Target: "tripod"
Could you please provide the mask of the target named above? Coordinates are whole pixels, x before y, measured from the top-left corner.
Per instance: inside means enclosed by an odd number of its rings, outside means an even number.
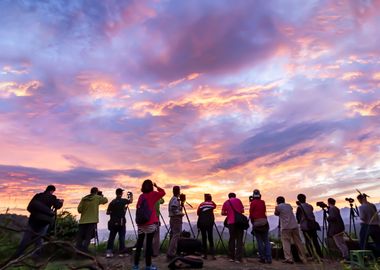
[[[326,234],[326,238],[327,236],[328,227],[327,220],[327,210],[324,208],[322,208],[323,212],[323,216],[322,231],[322,236],[320,240],[322,247],[323,250],[324,248],[327,253],[327,247],[325,245],[325,232]]]
[[[133,228],[136,239],[138,239],[137,233],[136,230],[133,219],[129,206],[130,205],[127,205],[126,210],[128,211],[129,215]]]
[[[353,227],[355,238],[357,238],[357,233],[355,223],[355,217],[359,216],[358,215],[358,211],[356,207],[356,205],[354,209],[352,201],[351,203],[350,201],[350,219],[349,230],[349,234],[351,237],[352,229]]]
[[[218,248],[220,243],[222,243],[223,247],[224,245],[224,244],[222,240],[222,237],[220,237],[217,243],[216,248],[217,249]],[[223,235],[224,231],[226,227],[227,226],[223,226],[223,227],[222,231],[220,235]]]
[[[215,222],[214,221],[214,225],[217,233],[219,237],[219,240],[215,249],[217,249],[219,242],[220,241],[225,252],[227,253],[227,250],[222,239],[222,235],[224,231],[224,228],[226,227],[223,227],[222,233],[220,233],[218,228]]]
[[[183,207],[184,211],[186,217],[191,231],[193,236],[193,238],[195,238],[195,234],[191,225],[191,223],[188,215],[186,209],[185,205],[183,203]],[[186,202],[186,204],[187,204],[192,208],[193,208],[192,205]]]

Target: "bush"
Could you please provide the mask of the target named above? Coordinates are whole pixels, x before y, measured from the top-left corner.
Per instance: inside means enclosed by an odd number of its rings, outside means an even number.
[[[78,221],[76,220],[74,215],[67,211],[63,211],[59,213],[58,213],[56,218],[55,227],[56,228],[53,227],[50,232],[50,236],[54,236],[54,238],[61,240],[73,242],[75,239],[76,235],[78,231]]]

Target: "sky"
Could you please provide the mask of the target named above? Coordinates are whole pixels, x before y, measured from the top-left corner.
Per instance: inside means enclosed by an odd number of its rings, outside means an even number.
[[[358,189],[370,195],[373,202],[380,202],[380,1],[289,0],[257,1],[235,0],[150,1],[90,0],[67,1],[1,0],[0,8],[0,212],[23,210],[34,193],[42,191],[49,183],[57,186],[56,196],[65,199],[65,208],[74,212],[80,198],[88,194],[91,186],[97,186],[111,199],[117,186],[132,191],[137,197],[144,179],[150,178],[167,191],[166,201],[169,201],[172,185],[180,185],[189,203],[196,206],[202,201],[204,193],[211,193],[215,202],[220,206],[232,191],[247,205],[249,196],[255,188],[260,190],[269,207],[274,205],[276,197],[281,195],[294,205],[297,193],[305,193],[312,203],[334,197],[342,207],[347,205],[343,198],[356,196]]]

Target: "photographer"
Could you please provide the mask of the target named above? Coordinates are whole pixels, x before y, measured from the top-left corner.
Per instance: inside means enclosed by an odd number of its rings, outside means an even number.
[[[380,225],[379,216],[375,205],[367,201],[367,194],[360,194],[356,197],[361,205],[359,208],[359,215],[361,220],[360,237],[360,248],[364,250],[367,249],[368,239],[370,235],[376,247],[377,253],[380,253]]]
[[[271,245],[269,241],[269,225],[266,214],[266,206],[265,201],[261,199],[261,192],[256,188],[253,192],[253,199],[250,205],[250,217],[252,224],[254,233],[258,245],[259,257],[260,255],[259,262],[264,263],[271,264],[272,262]]]
[[[169,206],[170,232],[171,236],[167,253],[167,259],[170,260],[176,256],[177,252],[178,241],[182,230],[182,219],[184,215],[183,210],[183,206],[185,201],[180,200],[180,186],[173,186],[173,196],[169,202]]]
[[[315,220],[315,218],[312,205],[306,203],[306,196],[303,194],[298,194],[297,197],[298,201],[297,202],[298,207],[296,213],[296,217],[304,236],[306,244],[307,249],[311,257],[314,253],[314,249],[319,257],[321,258],[323,257],[322,253],[321,248],[318,241],[317,230],[320,230],[320,226]]]
[[[105,204],[109,201],[106,197],[105,198],[100,190],[96,187],[91,188],[90,194],[82,198],[79,204],[77,209],[81,216],[79,222],[79,230],[78,230],[76,246],[80,251],[88,252],[88,249],[91,239],[96,236],[96,232],[97,224],[99,221],[99,204]]]
[[[297,222],[297,221],[293,213],[293,209],[291,205],[285,202],[285,198],[281,196],[276,199],[277,204],[274,214],[279,217],[281,230],[281,240],[283,247],[285,260],[282,262],[285,263],[293,264],[294,262],[291,251],[291,243],[293,243],[297,248],[300,258],[303,263],[307,263],[305,253],[305,249],[302,243]]]
[[[204,201],[198,206],[197,213],[198,217],[197,226],[201,232],[203,250],[204,254],[202,258],[207,259],[207,240],[208,238],[210,251],[213,260],[215,257],[214,245],[213,234],[213,228],[215,219],[214,212],[215,207],[216,209],[216,204],[212,200],[211,194],[204,194]]]
[[[243,241],[244,229],[239,227],[235,222],[235,212],[244,213],[244,207],[240,199],[236,198],[236,193],[229,193],[228,196],[229,199],[225,201],[222,207],[221,216],[227,216],[226,221],[227,219],[228,228],[230,236],[228,244],[229,254],[229,261],[231,262],[242,263],[243,247]]]
[[[128,198],[122,198],[124,189],[118,188],[116,191],[116,197],[108,206],[106,214],[110,215],[110,219],[108,223],[108,228],[110,232],[108,241],[107,246],[106,257],[109,258],[113,257],[113,251],[114,241],[117,233],[119,237],[119,256],[122,257],[125,249],[126,220],[126,206],[132,203],[133,200],[133,196],[131,192],[128,192]]]
[[[19,257],[25,250],[30,244],[35,243],[35,248],[38,249],[42,246],[42,239],[47,233],[49,226],[53,226],[55,219],[55,211],[61,208],[63,205],[64,200],[57,199],[55,195],[53,195],[56,189],[54,185],[48,185],[44,192],[36,194],[32,199],[28,205],[27,209],[30,213],[27,229],[26,229],[22,239],[16,252],[14,257]],[[39,251],[34,255],[39,255],[40,251]]]
[[[132,269],[135,270],[141,269],[139,267],[139,260],[145,237],[146,235],[145,261],[146,265],[145,270],[157,270],[157,267],[152,265],[152,256],[153,250],[152,245],[153,239],[155,232],[158,228],[159,218],[155,209],[155,205],[161,198],[165,196],[165,191],[154,183],[149,179],[147,179],[143,182],[141,190],[142,194],[140,195],[136,205],[136,222],[138,226],[138,237],[136,245],[136,250],[134,258],[134,265]],[[154,186],[158,190],[154,192]]]
[[[349,253],[348,248],[344,240],[344,236],[345,228],[343,220],[341,216],[340,211],[335,205],[336,201],[332,198],[328,198],[328,210],[327,211],[328,215],[327,219],[328,223],[328,229],[327,234],[328,236],[333,238],[336,245],[339,249],[341,251],[342,255],[345,260],[349,260]],[[325,211],[325,207],[323,207],[324,212]]]

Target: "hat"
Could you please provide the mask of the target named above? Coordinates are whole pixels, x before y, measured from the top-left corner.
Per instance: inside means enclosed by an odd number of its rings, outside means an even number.
[[[124,189],[118,188],[116,190],[116,195],[121,194],[123,193]]]
[[[259,190],[258,189],[254,189],[256,190],[253,190],[253,198],[261,198],[261,195]]]

